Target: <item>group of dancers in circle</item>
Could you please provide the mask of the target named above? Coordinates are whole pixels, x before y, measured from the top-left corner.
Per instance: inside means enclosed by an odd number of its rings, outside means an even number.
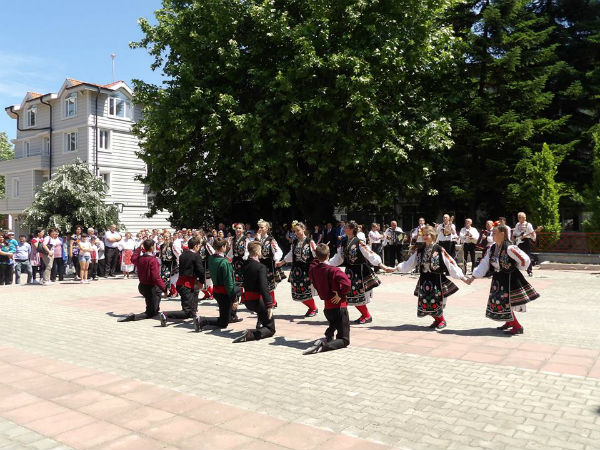
[[[359,227],[353,220],[345,225],[345,237],[332,258],[327,244],[315,244],[302,222],[293,222],[292,226],[296,236],[289,251],[285,256],[270,232],[270,223],[260,219],[255,240],[248,239],[242,224],[235,225],[235,236],[229,239],[216,238],[211,245],[201,237],[192,237],[179,257],[177,285],[182,307],[181,311],[160,311],[160,299],[167,296],[167,289],[154,253],[154,241],[146,240],[132,258],[138,269],[139,291],[146,299],[146,312],[139,314],[130,313],[118,321],[134,321],[158,316],[163,327],[168,321],[192,319],[196,332],[208,327],[225,328],[233,321],[239,321],[236,311],[240,303],[258,315],[256,327],[245,331],[232,342],[242,342],[263,339],[275,335],[275,318],[272,311],[277,307],[275,288],[285,277],[281,267],[291,263],[289,275],[292,299],[308,307],[305,317],[313,317],[318,314],[315,296],[324,301],[324,313],[329,323],[324,338],[315,341],[306,354],[346,347],[349,343],[350,323],[347,306],[355,306],[361,315],[353,323],[368,324],[373,320],[368,308],[374,291],[381,283],[374,267],[386,272],[411,273],[416,270],[420,276],[413,294],[417,297],[417,317],[433,316],[430,328],[440,330],[448,326],[443,314],[448,298],[459,290],[450,278],[459,279],[469,285],[477,278],[491,277],[491,284],[486,310],[487,318],[505,323],[497,328],[509,334],[522,334],[524,329],[517,319],[516,312],[525,312],[527,303],[540,296],[520,272],[529,268],[530,257],[509,240],[509,231],[504,224],[495,224],[492,231],[493,243],[470,276],[466,276],[453,258],[437,241],[437,229],[427,225],[420,228],[419,240],[412,248],[410,258],[394,267],[384,265],[380,257],[357,235]],[[219,318],[198,316],[198,294],[211,279],[212,292],[219,306]]]

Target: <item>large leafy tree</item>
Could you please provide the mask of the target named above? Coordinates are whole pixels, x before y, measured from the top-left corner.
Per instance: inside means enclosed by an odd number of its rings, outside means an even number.
[[[154,208],[171,210],[175,223],[189,224],[209,216],[236,215],[240,203],[247,202],[279,208],[294,207],[298,218],[330,213],[334,205],[349,206],[373,201],[389,206],[398,195],[426,194],[429,178],[439,166],[439,154],[450,145],[448,123],[440,113],[444,97],[437,94],[452,58],[452,33],[440,20],[452,0],[164,0],[154,26],[144,19],[139,20],[145,36],[131,47],[146,48],[155,58],[153,69],[162,70],[167,79],[162,87],[135,80],[136,99],[144,106],[144,116],[134,129],[141,139],[141,157],[150,167],[144,180],[156,194]]]
[[[450,97],[453,116],[453,135],[456,145],[448,163],[450,169],[445,177],[435,180],[441,187],[443,203],[451,205],[455,210],[471,214],[478,210],[482,219],[504,214],[508,208],[522,208],[525,190],[512,190],[512,195],[508,195],[508,185],[523,183],[522,172],[515,170],[520,160],[532,158],[547,141],[553,154],[560,162],[573,149],[577,139],[563,132],[571,116],[566,112],[556,112],[552,107],[555,96],[554,81],[568,66],[558,55],[559,44],[551,39],[557,26],[535,12],[529,0],[470,0],[458,6],[452,19],[455,28],[461,38],[463,57],[457,67],[455,90]]]
[[[14,158],[14,151],[6,133],[4,132],[0,132],[0,161],[5,160],[9,160]],[[5,178],[2,176],[0,176],[0,198],[4,198],[5,194]]]
[[[77,224],[98,229],[108,229],[109,225],[119,223],[117,206],[113,205],[108,205],[104,203],[107,187],[101,179],[93,175],[87,163],[77,160],[75,162],[61,167],[53,174],[52,178],[44,183],[35,194],[34,203],[24,212],[26,216],[25,223],[30,229],[55,227],[64,232],[70,232]]]

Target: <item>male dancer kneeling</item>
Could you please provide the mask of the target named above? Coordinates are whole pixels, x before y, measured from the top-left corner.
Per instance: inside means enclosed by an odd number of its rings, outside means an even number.
[[[136,250],[132,256],[132,262],[136,266],[139,280],[138,291],[144,296],[146,304],[146,311],[138,314],[130,313],[117,320],[120,322],[134,321],[152,318],[159,313],[161,296],[166,297],[166,287],[164,282],[160,276],[160,269],[158,260],[155,256],[155,242],[150,239],[146,239],[138,250]],[[140,255],[142,249],[144,250],[144,254]]]
[[[184,320],[189,318],[193,318],[196,332],[199,330],[197,315],[200,285],[205,282],[205,275],[204,266],[199,251],[201,244],[200,240],[196,237],[192,237],[188,242],[188,247],[181,254],[179,258],[179,276],[177,280],[177,290],[181,297],[181,302],[182,310],[176,311],[160,312],[159,317],[161,322],[161,326],[165,327],[169,319]]]
[[[248,261],[243,270],[243,285],[244,291],[242,295],[241,300],[248,309],[257,313],[257,328],[245,330],[242,335],[234,340],[234,343],[258,340],[275,335],[275,322],[272,313],[272,298],[268,287],[266,266],[259,262],[262,246],[259,241],[254,241],[248,244],[248,250],[249,254]]]
[[[206,326],[214,326],[218,328],[225,328],[229,325],[232,315],[232,306],[236,296],[234,281],[233,265],[226,259],[224,254],[226,250],[227,242],[224,238],[217,238],[213,244],[215,254],[208,256],[208,267],[214,284],[213,289],[213,296],[217,301],[219,308],[219,318],[198,317],[196,320],[196,330],[200,331]]]
[[[350,330],[346,299],[346,294],[350,291],[351,283],[347,275],[337,267],[327,264],[329,257],[329,247],[325,244],[319,244],[316,249],[317,259],[313,260],[309,269],[309,277],[317,291],[319,297],[325,301],[324,313],[330,325],[325,332],[325,338],[315,341],[314,345],[302,354],[309,354],[343,348],[349,345],[349,334]],[[336,339],[332,338],[337,330]]]

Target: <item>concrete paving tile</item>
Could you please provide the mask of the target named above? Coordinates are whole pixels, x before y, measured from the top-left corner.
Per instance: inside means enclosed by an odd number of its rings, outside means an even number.
[[[84,389],[53,398],[53,401],[69,408],[74,409],[78,409],[90,404],[113,398],[111,395],[92,389]]]
[[[135,434],[130,434],[107,443],[102,444],[99,446],[94,448],[98,450],[160,450],[164,449],[175,450],[178,448],[163,442],[159,441]]]
[[[110,422],[125,428],[131,429],[136,431],[140,431],[150,427],[159,422],[162,422],[175,416],[173,414],[162,410],[146,406],[137,406],[136,408],[114,416],[108,419]]]
[[[2,415],[6,418],[20,424],[26,424],[41,418],[51,417],[68,411],[67,409],[54,403],[48,401],[42,400],[27,405],[22,407],[3,412]]]
[[[245,445],[250,443],[253,439],[247,436],[227,430],[215,427],[214,427],[198,435],[187,439],[178,443],[178,446],[184,449],[208,449],[206,450],[217,449],[228,450],[238,448],[245,448]]]
[[[193,409],[198,409],[210,402],[197,396],[174,393],[174,394],[160,398],[159,400],[149,404],[150,406],[176,414],[182,414]]]
[[[138,408],[141,405],[118,397],[113,397],[97,401],[88,405],[77,408],[81,412],[105,420],[109,420],[120,414],[126,412],[130,412]]]
[[[289,423],[275,430],[266,440],[270,442],[290,448],[294,448],[302,450],[315,448],[335,436],[334,433],[320,430],[305,425],[294,423]]]
[[[379,450],[390,449],[390,446],[388,446],[343,435],[338,435],[316,446],[315,449],[326,449],[349,450]]]
[[[11,410],[28,405],[33,403],[37,403],[42,401],[42,399],[24,392],[15,392],[1,398],[0,399],[0,412],[3,411]]]
[[[87,415],[74,411],[67,410],[66,412],[40,419],[27,423],[27,427],[45,436],[55,436],[64,432],[84,426],[96,421],[97,419]]]
[[[588,374],[590,368],[583,366],[578,366],[569,364],[565,364],[555,363],[548,362],[542,366],[540,370],[547,372],[551,372],[563,374],[581,375],[584,376]]]
[[[185,412],[183,415],[210,425],[217,425],[243,415],[247,412],[243,409],[215,402],[208,402],[200,407]]]
[[[220,424],[220,427],[231,431],[235,431],[245,435],[257,438],[264,438],[272,433],[276,429],[288,423],[289,422],[262,414],[248,412]]]
[[[172,443],[176,444],[198,435],[206,433],[211,427],[204,423],[185,417],[176,416],[158,425],[156,425],[144,431],[144,434],[162,442]]]
[[[130,434],[130,431],[106,422],[98,421],[57,435],[55,439],[71,447],[79,449],[87,449],[96,447],[102,444],[116,439],[126,435]]]

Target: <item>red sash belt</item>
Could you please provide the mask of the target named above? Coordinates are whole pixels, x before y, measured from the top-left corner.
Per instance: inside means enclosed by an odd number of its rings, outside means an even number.
[[[213,288],[213,293],[220,294],[228,294],[227,290],[226,290],[225,286],[219,285],[214,285]]]
[[[188,276],[180,274],[176,283],[177,286],[182,286],[186,287],[190,289],[194,289],[195,287],[196,282],[196,278],[192,276]]]
[[[259,300],[261,297],[260,293],[256,292],[249,292],[245,291],[242,295],[241,300],[242,302],[255,300]]]

